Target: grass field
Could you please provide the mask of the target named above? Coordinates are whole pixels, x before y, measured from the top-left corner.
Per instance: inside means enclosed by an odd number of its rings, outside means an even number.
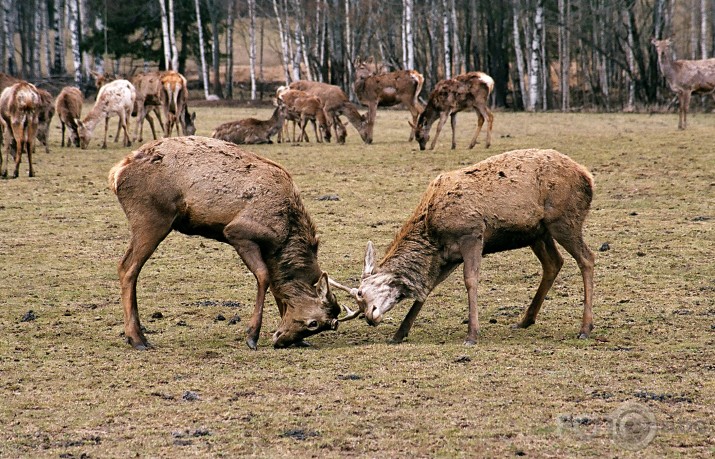
[[[466,150],[476,117],[472,112],[459,115],[458,150],[450,151],[448,126],[434,151],[421,152],[408,140],[407,111],[380,111],[373,145],[365,146],[350,126],[346,146],[309,144],[249,146],[251,150],[283,164],[292,174],[321,235],[320,266],[343,283],[358,284],[366,242],[372,239],[381,255],[400,225],[408,217],[428,182],[440,172],[474,163],[490,155],[518,148],[555,148],[587,166],[595,176],[596,192],[585,230],[587,241],[596,254],[595,327],[590,340],[574,339],[580,326],[582,283],[576,264],[569,256],[534,326],[524,331],[511,328],[530,301],[540,278],[540,265],[529,249],[493,255],[483,261],[480,288],[481,335],[476,346],[464,348],[466,295],[459,270],[432,293],[404,344],[387,344],[410,305],[397,306],[388,316],[391,320],[374,329],[359,319],[312,338],[312,348],[273,350],[269,336],[278,323],[278,311],[270,297],[258,351],[247,349],[243,330],[255,298],[255,281],[230,246],[172,233],[145,266],[139,281],[139,310],[154,350],[137,352],[124,343],[116,265],[128,241],[127,220],[105,182],[109,168],[130,151],[112,142],[106,151],[95,138],[88,150],[60,149],[56,117],[53,123],[50,154],[35,154],[36,178],[28,178],[25,162],[19,179],[0,182],[0,457],[245,457],[713,457],[715,446],[715,115],[691,114],[688,131],[676,131],[677,115],[612,114],[496,113],[493,147]],[[248,116],[270,117],[270,108],[197,108],[197,134],[208,135],[220,122]],[[325,194],[338,194],[340,201],[317,200]]]

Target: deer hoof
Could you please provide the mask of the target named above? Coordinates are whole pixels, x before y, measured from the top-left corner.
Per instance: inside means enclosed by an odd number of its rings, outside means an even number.
[[[524,329],[529,327],[535,323],[534,321],[527,320],[523,320],[511,326],[514,329]]]
[[[249,348],[255,351],[256,349],[257,351],[257,341],[256,339],[252,337],[248,337],[246,340],[246,342]]]
[[[468,338],[468,339],[465,340],[464,345],[467,346],[474,346],[476,343],[476,341],[477,340]]]
[[[388,343],[389,344],[395,345],[400,344],[402,343],[405,337],[399,336],[395,336],[389,340]]]

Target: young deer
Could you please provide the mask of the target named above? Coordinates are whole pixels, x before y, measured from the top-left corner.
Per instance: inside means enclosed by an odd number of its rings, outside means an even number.
[[[277,98],[282,99],[286,106],[286,123],[285,127],[286,133],[285,138],[287,138],[287,121],[293,121],[293,132],[292,141],[296,141],[295,134],[296,123],[301,127],[301,133],[298,142],[304,141],[309,142],[308,136],[305,130],[308,120],[312,123],[317,143],[322,143],[324,137],[330,141],[330,129],[324,109],[324,105],[319,97],[307,93],[299,90],[294,90],[281,86],[277,92]]]
[[[3,132],[3,140],[6,152],[6,164],[3,170],[2,154],[0,154],[0,175],[4,178],[8,176],[9,157],[13,155],[15,162],[13,178],[17,178],[19,174],[19,167],[23,151],[27,154],[29,173],[29,177],[35,177],[32,162],[32,156],[38,123],[38,117],[41,105],[41,97],[34,85],[22,81],[5,88],[0,95],[0,126]]]
[[[253,118],[249,118],[225,123],[219,126],[212,132],[211,137],[238,144],[269,144],[273,143],[271,137],[275,135],[282,130],[286,114],[285,104],[279,99],[275,99],[276,108],[269,120],[260,120]]]
[[[62,89],[55,102],[55,108],[61,123],[61,130],[62,134],[61,143],[61,147],[65,147],[65,133],[68,126],[69,128],[66,147],[69,147],[71,142],[76,147],[80,146],[77,121],[81,116],[81,112],[84,99],[81,91],[76,87],[67,86]]]

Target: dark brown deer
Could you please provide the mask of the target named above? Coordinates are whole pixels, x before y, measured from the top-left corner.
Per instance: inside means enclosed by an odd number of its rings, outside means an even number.
[[[414,70],[401,70],[378,74],[377,67],[372,57],[365,61],[355,60],[355,78],[354,89],[360,103],[368,107],[367,117],[369,128],[369,139],[372,140],[375,120],[378,106],[384,106],[388,107],[401,104],[407,107],[412,115],[411,127],[409,141],[414,139],[414,128],[417,124],[417,119],[423,108],[419,102],[418,98],[423,86],[424,78],[420,73]]]
[[[270,119],[266,120],[260,120],[253,118],[248,118],[225,123],[219,126],[212,132],[211,137],[238,144],[269,144],[273,143],[271,138],[282,130],[286,114],[286,110],[283,101],[279,99],[275,99],[276,107]]]
[[[415,131],[415,135],[421,150],[424,150],[429,139],[429,134],[432,124],[439,118],[439,122],[430,149],[434,148],[442,128],[448,117],[450,117],[452,132],[452,139],[451,148],[456,149],[456,116],[458,112],[468,109],[474,108],[478,116],[478,121],[475,134],[468,148],[472,149],[478,141],[478,137],[485,121],[487,121],[486,148],[490,147],[493,122],[493,116],[488,106],[488,100],[494,85],[493,79],[487,74],[480,72],[470,72],[447,80],[443,80],[438,83],[430,95],[428,102],[423,112],[419,115]]]
[[[67,86],[62,89],[55,101],[55,108],[61,123],[61,131],[62,135],[61,142],[61,147],[65,147],[65,137],[66,129],[69,128],[66,147],[69,147],[71,142],[76,147],[80,147],[77,119],[80,119],[82,107],[84,99],[81,91],[76,87]]]
[[[0,176],[7,177],[10,156],[14,156],[15,164],[13,178],[17,178],[19,174],[19,167],[23,151],[27,154],[29,173],[30,178],[35,176],[32,163],[32,155],[34,151],[34,145],[38,123],[38,118],[41,102],[40,96],[35,86],[22,80],[4,89],[0,95],[0,123],[3,133],[3,140],[6,151],[6,165],[3,169],[2,157],[0,153]]]
[[[257,295],[254,309],[247,331],[247,345],[256,350],[262,323],[264,300],[269,287],[276,301],[282,320],[272,339],[275,347],[287,347],[321,331],[337,329],[340,307],[331,291],[328,276],[317,263],[318,241],[315,227],[288,172],[279,165],[224,141],[193,136],[159,140],[148,143],[119,162],[109,171],[109,186],[115,193],[128,219],[131,235],[128,248],[118,267],[124,316],[125,337],[136,349],[144,349],[149,345],[141,329],[137,305],[136,286],[140,271],[162,240],[173,230],[190,235],[198,235],[229,244],[234,248],[257,280]]]
[[[679,117],[678,128],[682,130],[686,129],[687,123],[687,114],[692,94],[710,94],[715,101],[715,58],[699,60],[673,60],[670,39],[661,40],[651,39],[652,43],[656,48],[660,70],[672,91],[677,95],[679,102]]]
[[[347,95],[337,86],[319,82],[300,80],[290,84],[290,89],[302,90],[310,94],[318,96],[324,104],[324,111],[335,131],[337,143],[345,143],[346,131],[339,126],[344,126],[340,120],[339,116],[343,114],[358,132],[365,143],[370,144],[368,120],[366,116],[360,114],[356,106],[349,101]]]
[[[587,338],[593,328],[592,308],[594,256],[584,241],[582,231],[593,195],[593,178],[585,168],[557,151],[532,149],[507,152],[487,159],[472,166],[439,175],[428,187],[412,216],[404,224],[381,261],[376,266],[373,245],[369,242],[360,286],[358,290],[341,287],[355,296],[360,309],[348,317],[354,317],[362,311],[370,325],[378,325],[386,313],[403,299],[411,298],[415,301],[393,338],[393,342],[401,342],[406,336],[429,293],[462,263],[469,308],[468,331],[465,344],[474,345],[479,329],[477,306],[477,287],[482,257],[488,254],[530,246],[542,265],[543,271],[541,282],[531,303],[517,327],[525,328],[535,323],[537,314],[563,263],[555,242],[559,243],[576,261],[581,271],[584,287],[583,315],[579,338]]]

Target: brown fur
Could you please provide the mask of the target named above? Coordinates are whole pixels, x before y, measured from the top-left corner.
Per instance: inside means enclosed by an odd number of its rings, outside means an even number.
[[[38,128],[36,134],[38,140],[42,143],[45,148],[45,152],[49,154],[48,140],[51,121],[55,113],[54,101],[52,95],[47,91],[40,88],[35,88],[40,96],[40,105],[38,113]]]
[[[143,142],[143,123],[145,118],[148,122],[155,141],[157,136],[153,118],[151,112],[155,114],[163,131],[164,129],[160,109],[162,109],[162,91],[163,89],[161,79],[164,72],[154,71],[153,72],[141,73],[134,76],[131,81],[136,90],[136,98],[133,110],[132,115],[137,117],[133,139],[136,141]]]
[[[247,343],[255,349],[261,328],[264,298],[269,287],[276,300],[282,320],[274,337],[275,347],[288,346],[320,331],[337,328],[337,317],[340,309],[328,286],[327,275],[321,271],[317,260],[318,240],[315,227],[289,174],[279,165],[224,141],[194,136],[159,140],[146,144],[115,165],[109,173],[109,186],[115,193],[129,221],[131,236],[129,246],[118,267],[125,320],[125,334],[129,342],[137,348],[144,348],[148,345],[140,326],[136,297],[136,283],[140,270],[162,240],[173,230],[192,235],[199,235],[232,245],[257,280],[258,290],[254,312],[249,325]]]
[[[162,109],[166,118],[165,133],[166,138],[170,136],[175,125],[178,135],[186,136],[195,134],[196,129],[194,124],[195,114],[188,116],[188,90],[186,78],[181,74],[172,70],[170,70],[162,73],[161,80],[162,89],[161,94]],[[181,134],[179,132],[179,125],[181,128]]]
[[[286,123],[285,127],[287,139],[287,121],[293,121],[293,132],[292,141],[296,141],[295,134],[296,123],[301,127],[301,133],[298,142],[304,141],[309,142],[308,136],[305,130],[308,120],[312,123],[317,143],[322,143],[324,137],[330,140],[330,129],[324,109],[324,105],[319,97],[309,94],[304,91],[289,89],[280,86],[276,96],[286,104]],[[320,132],[317,131],[319,126]]]
[[[65,136],[66,128],[69,127],[69,132],[66,146],[69,147],[72,142],[76,147],[80,147],[77,121],[81,116],[81,112],[84,99],[81,91],[76,87],[67,86],[62,89],[55,102],[55,108],[61,123],[61,130],[62,134],[61,143],[61,147],[65,147]]]
[[[414,127],[417,123],[417,119],[423,108],[419,102],[418,97],[423,87],[424,79],[420,73],[414,70],[400,70],[387,73],[379,73],[372,57],[365,61],[355,61],[355,78],[354,89],[360,103],[368,107],[368,114],[369,134],[371,141],[378,106],[391,106],[402,104],[409,109],[413,117],[410,134],[409,141],[414,140]]]
[[[715,101],[715,58],[700,60],[673,60],[670,39],[658,40],[653,39],[652,44],[657,48],[658,60],[660,70],[672,91],[679,97],[679,119],[678,128],[682,130],[687,127],[687,112],[689,108],[691,94],[710,94]]]
[[[0,123],[3,133],[3,141],[6,151],[6,169],[3,169],[2,155],[0,153],[0,175],[5,178],[8,173],[9,157],[14,155],[15,165],[13,177],[17,178],[19,174],[19,167],[23,151],[27,154],[29,173],[30,178],[34,176],[32,161],[32,156],[38,123],[38,118],[41,107],[41,98],[35,86],[29,83],[21,81],[4,89],[0,95]]]
[[[482,255],[530,246],[543,265],[543,277],[537,293],[518,326],[524,328],[533,324],[544,299],[561,267],[563,260],[555,245],[555,240],[572,255],[581,269],[584,285],[584,309],[580,337],[588,337],[593,327],[592,309],[594,256],[584,242],[582,232],[593,194],[593,179],[588,171],[565,155],[553,150],[518,150],[494,156],[472,166],[439,175],[429,186],[413,214],[404,224],[378,265],[374,266],[371,244],[368,250],[358,302],[370,323],[378,324],[384,314],[403,298],[413,298],[415,302],[393,339],[398,343],[406,337],[417,314],[430,292],[460,264],[464,263],[464,277],[469,299],[469,327],[466,343],[474,344],[479,328],[477,309],[477,285]]]
[[[225,123],[217,127],[212,133],[211,137],[238,144],[258,144],[273,143],[271,138],[278,133],[282,129],[285,118],[285,106],[282,101],[278,100],[278,105],[269,120],[260,120],[253,118],[249,118]]]
[[[329,121],[335,130],[337,142],[341,144],[345,142],[346,131],[340,127],[344,126],[339,118],[340,114],[346,116],[348,120],[358,132],[365,143],[370,143],[368,121],[366,116],[360,114],[356,106],[349,101],[347,96],[339,87],[324,83],[300,80],[290,84],[290,89],[295,89],[304,91],[310,94],[318,96],[324,104],[324,109]]]
[[[493,79],[484,73],[480,72],[471,72],[446,80],[440,81],[430,95],[427,105],[418,118],[415,135],[421,150],[425,149],[432,124],[439,118],[439,122],[430,149],[434,149],[437,140],[448,115],[451,119],[452,135],[451,149],[456,149],[455,129],[456,131],[456,113],[473,107],[478,115],[478,122],[475,134],[468,148],[473,148],[478,141],[478,137],[485,120],[487,121],[486,148],[491,145],[491,137],[493,122],[493,116],[488,106],[488,100],[494,85]]]

